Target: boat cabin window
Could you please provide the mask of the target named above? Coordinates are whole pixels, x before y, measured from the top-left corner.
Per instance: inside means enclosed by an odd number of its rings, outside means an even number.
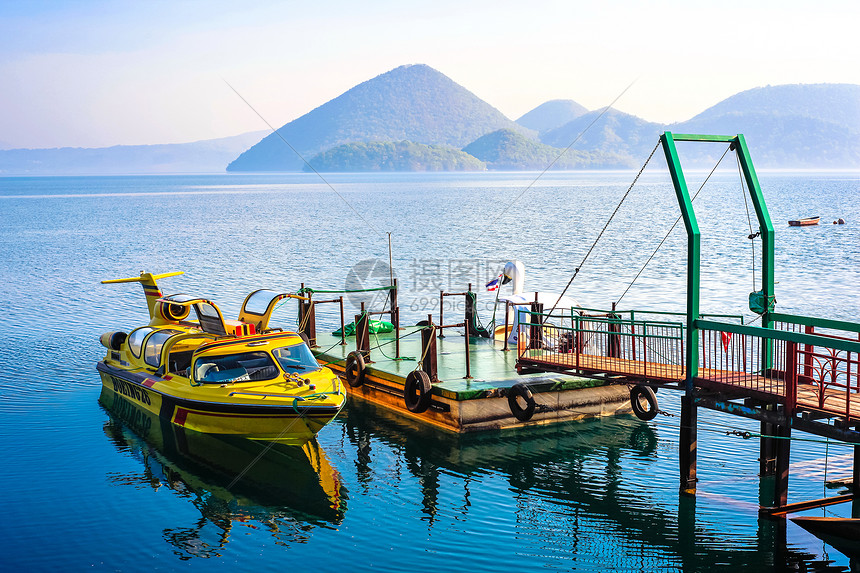
[[[161,352],[165,341],[176,334],[181,334],[181,331],[172,329],[166,329],[155,332],[148,337],[144,349],[144,360],[147,365],[154,367],[158,367],[160,362]]]
[[[206,332],[218,335],[225,335],[226,331],[224,327],[223,321],[218,309],[208,303],[202,302],[194,305],[197,313],[198,319],[202,329]]]
[[[269,380],[277,377],[279,372],[271,358],[266,352],[259,351],[219,356],[204,356],[197,359],[194,366],[194,380],[198,383],[224,383],[233,382]]]
[[[299,343],[291,346],[274,349],[273,354],[282,368],[287,372],[300,372],[313,371],[319,369],[319,365],[307,345],[303,343]]]
[[[250,295],[244,306],[244,311],[247,313],[262,316],[266,315],[269,306],[273,299],[281,295],[278,293],[269,289],[261,289]]]
[[[148,334],[154,330],[152,327],[144,327],[133,331],[128,337],[127,340],[128,345],[131,352],[135,357],[139,358],[141,353],[141,349],[143,341]]]

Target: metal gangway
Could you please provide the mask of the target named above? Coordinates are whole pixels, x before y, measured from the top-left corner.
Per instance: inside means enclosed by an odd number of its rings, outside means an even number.
[[[678,314],[635,311],[605,310],[543,308],[537,301],[521,314],[517,335],[517,367],[520,372],[550,371],[589,376],[616,378],[633,386],[631,397],[648,395],[655,415],[654,388],[665,387],[682,391],[679,448],[681,493],[696,494],[697,409],[703,407],[761,421],[760,475],[775,477],[772,504],[761,507],[764,514],[782,516],[791,511],[831,504],[834,498],[788,505],[787,500],[791,429],[854,444],[854,477],[851,494],[854,517],[860,517],[860,323],[777,313],[774,289],[774,230],[744,136],[686,135],[664,132],[656,149],[662,146],[687,235],[686,312]],[[750,231],[749,240],[761,240],[760,285],[749,296],[749,309],[758,315],[752,324],[744,324],[741,317],[704,314],[700,308],[701,233],[676,147],[676,141],[720,143],[727,145],[726,153],[733,150],[758,224],[757,232]]]

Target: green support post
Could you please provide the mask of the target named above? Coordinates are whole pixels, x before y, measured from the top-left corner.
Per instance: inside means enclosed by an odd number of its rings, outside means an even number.
[[[675,145],[675,140],[671,132],[664,132],[660,137],[688,236],[687,263],[687,302],[686,331],[686,390],[689,395],[693,390],[693,380],[698,374],[699,351],[698,340],[698,330],[695,326],[695,320],[699,318],[700,284],[700,267],[701,253],[700,232],[691,200]]]
[[[774,293],[774,231],[743,135],[730,136],[708,135],[684,135],[665,132],[660,137],[688,236],[686,339],[685,359],[686,363],[686,394],[682,399],[680,447],[681,493],[694,495],[696,486],[696,458],[697,452],[696,407],[694,400],[694,381],[698,374],[699,350],[697,321],[700,315],[700,289],[701,235],[675,145],[676,141],[729,143],[736,152],[755,210],[762,238],[762,265],[761,288],[766,307],[763,317],[763,327],[772,328],[773,322],[771,307]],[[788,459],[788,444],[777,444],[783,448],[777,456],[777,473],[780,474],[780,462],[787,467]],[[787,480],[787,469],[784,478],[778,476],[777,496],[784,502]],[[762,369],[769,369],[772,364],[772,345],[769,341],[763,357]]]

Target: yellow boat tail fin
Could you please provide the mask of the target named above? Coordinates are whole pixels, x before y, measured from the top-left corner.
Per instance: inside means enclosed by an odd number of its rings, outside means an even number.
[[[177,271],[168,273],[156,274],[141,272],[140,277],[104,280],[100,282],[103,284],[111,284],[136,282],[141,283],[145,294],[148,308],[151,320],[155,317],[156,301],[163,296],[161,291],[156,282],[159,279],[176,276],[184,274],[184,271]]]

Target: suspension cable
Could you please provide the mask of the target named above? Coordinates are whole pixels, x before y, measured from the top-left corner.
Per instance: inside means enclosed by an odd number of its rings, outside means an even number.
[[[286,140],[280,132],[276,129],[229,83],[226,79],[222,78],[225,84],[259,117],[280,140],[292,150],[299,159],[322,180],[325,185],[330,189],[365,223],[365,225],[381,237],[382,233],[365,218],[342,194],[338,192],[320,172],[291,144]]]
[[[601,110],[599,114],[581,131],[575,137],[536,177],[509,203],[496,216],[486,227],[490,228],[527,192],[563,157],[584,134],[613,107],[616,102],[637,82],[634,80],[616,96],[612,102]]]
[[[642,273],[668,238],[674,229],[683,217],[679,215],[675,222],[632,280],[628,285],[616,302],[616,306],[619,303]],[[691,199],[691,203],[697,198],[707,182],[719,166],[725,156],[732,147],[728,146],[716,164]]]
[[[755,271],[755,246],[754,239],[761,234],[759,233],[754,233],[753,231],[749,209],[746,190],[745,191],[740,158],[736,153],[737,166],[740,182],[740,186],[745,206],[749,229],[749,233],[748,238],[751,242],[752,268],[752,287],[755,291],[756,272]]]
[[[582,267],[599,241],[631,191],[641,175],[644,171],[656,151],[661,144],[659,140],[642,166],[615,209],[579,264],[575,269],[574,273],[564,289],[550,310],[546,315],[541,323],[544,323],[556,308],[563,297],[580,271]]]

